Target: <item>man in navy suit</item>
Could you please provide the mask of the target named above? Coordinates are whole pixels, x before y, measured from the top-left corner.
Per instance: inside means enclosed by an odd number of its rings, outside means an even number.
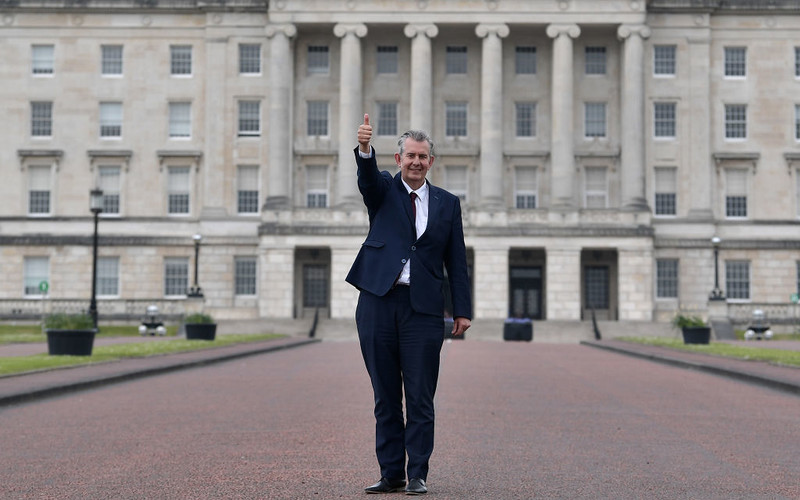
[[[346,280],[360,290],[356,319],[362,353],[374,390],[376,429],[376,451],[381,473],[381,481],[364,489],[368,493],[387,493],[405,490],[406,494],[417,495],[427,493],[426,481],[434,440],[434,396],[438,379],[440,355],[444,333],[442,284],[446,267],[453,303],[453,335],[461,335],[470,327],[471,303],[459,198],[429,183],[425,178],[434,161],[434,143],[424,131],[407,131],[398,140],[399,152],[394,155],[400,172],[393,177],[387,172],[379,172],[374,150],[370,144],[373,132],[366,114],[357,134],[359,146],[355,150],[359,189],[368,210],[370,229]],[[402,402],[405,393],[406,417],[404,421]]]

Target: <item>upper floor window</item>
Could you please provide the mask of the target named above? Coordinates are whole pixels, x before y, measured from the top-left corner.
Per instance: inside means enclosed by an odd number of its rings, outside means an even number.
[[[587,46],[585,49],[585,75],[606,75],[606,47],[596,46]]]
[[[40,296],[43,294],[41,284],[49,282],[49,257],[41,256],[33,256],[29,257],[25,256],[23,261],[24,283],[24,296]]]
[[[259,167],[251,165],[237,166],[237,213],[242,214],[259,214]]]
[[[97,261],[96,288],[98,296],[114,297],[119,296],[119,257],[98,257]]]
[[[676,134],[676,103],[672,102],[656,102],[654,105],[654,133],[655,137],[664,139],[669,138],[675,138]]]
[[[383,102],[378,102],[378,118],[376,134],[380,136],[393,136],[397,135],[397,124],[398,120],[397,113],[398,103],[395,101],[387,101]]]
[[[516,120],[516,137],[534,137],[536,134],[536,103],[532,102],[515,102]]]
[[[118,76],[123,74],[123,45],[101,45],[101,74],[105,76]]]
[[[659,76],[674,76],[676,73],[676,45],[654,45],[654,59],[653,61],[654,75]]]
[[[656,298],[678,298],[678,259],[658,259],[656,262]]]
[[[328,101],[307,101],[307,136],[318,136],[327,137],[329,134],[329,105]]]
[[[192,75],[192,45],[170,45],[170,71],[172,75],[185,76]]]
[[[535,46],[517,46],[515,52],[515,74],[520,75],[527,74],[532,75],[537,73],[537,50]]]
[[[607,208],[608,204],[608,192],[607,171],[607,167],[585,167],[585,208]]]
[[[118,102],[104,102],[100,104],[100,137],[107,138],[120,138],[122,129],[122,103]]]
[[[173,215],[188,215],[190,212],[190,186],[191,176],[190,167],[168,167],[167,196],[167,202],[168,214]]]
[[[795,47],[794,50],[794,71],[795,77],[800,77],[800,47]]]
[[[467,136],[467,123],[468,107],[467,102],[461,101],[450,101],[445,103],[445,126],[446,136],[455,137],[459,136],[463,137]]]
[[[46,101],[31,102],[31,136],[36,137],[52,137],[52,132],[53,117],[52,114],[52,102]]]
[[[238,101],[238,136],[260,136],[261,131],[260,124],[260,101]]]
[[[377,46],[376,69],[378,74],[394,74],[398,73],[398,46]]]
[[[741,300],[750,300],[750,261],[725,261],[726,290],[728,299]]]
[[[796,140],[800,141],[800,105],[795,104],[795,108],[794,131],[794,135]]]
[[[52,169],[50,165],[33,165],[28,167],[28,214],[35,216],[51,215],[51,192],[52,182],[51,177],[52,173]]]
[[[261,74],[261,44],[239,44],[239,70],[240,74],[255,75]]]
[[[54,75],[54,45],[32,45],[32,75]]]
[[[677,170],[673,167],[655,167],[655,175],[654,212],[656,216],[676,216]]]
[[[726,77],[746,77],[746,47],[724,47],[724,73]]]
[[[737,169],[727,169],[725,172],[725,215],[729,218],[746,218],[748,215],[748,205],[747,201],[748,195],[748,171],[744,169]]]
[[[306,168],[306,206],[310,208],[324,208],[328,206],[328,169],[326,165],[308,165]]]
[[[538,182],[537,181],[537,171],[535,167],[515,167],[515,207],[518,209],[532,209],[537,208]]]
[[[446,55],[445,68],[447,74],[467,74],[467,46],[446,46]]]
[[[103,192],[102,210],[102,215],[118,215],[120,212],[120,204],[121,170],[120,166],[110,165],[101,165],[98,169],[98,186]]]
[[[601,138],[606,137],[606,103],[585,103],[584,123],[585,137],[588,138]]]
[[[725,104],[725,139],[745,139],[747,136],[747,106],[742,104]]]
[[[450,165],[445,168],[447,190],[453,194],[459,197],[462,203],[465,203],[467,199],[468,189],[468,181],[467,166],[454,166]]]
[[[171,102],[169,105],[169,138],[191,138],[191,102]]]
[[[327,74],[329,71],[329,47],[327,46],[310,45],[307,49],[307,68],[308,74]]]

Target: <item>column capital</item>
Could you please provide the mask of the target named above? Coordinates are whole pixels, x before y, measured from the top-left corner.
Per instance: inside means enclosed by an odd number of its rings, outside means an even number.
[[[576,38],[580,35],[581,31],[580,27],[576,24],[551,24],[547,26],[546,31],[548,37],[553,38],[557,38],[562,35],[566,35],[572,38]]]
[[[500,38],[504,38],[508,36],[510,32],[508,25],[499,23],[496,24],[492,23],[484,23],[476,25],[475,32],[478,37],[483,38],[487,37],[490,35],[495,35]]]
[[[362,38],[367,35],[367,26],[362,23],[339,23],[334,26],[333,31],[336,37],[342,38],[350,34],[357,36],[358,38]]]
[[[633,35],[637,35],[644,39],[649,38],[651,34],[651,30],[648,25],[640,24],[624,24],[620,25],[617,31],[617,35],[620,40],[624,40],[628,38]]]
[[[297,33],[297,27],[293,24],[271,24],[266,26],[265,31],[267,37],[270,38],[274,37],[277,34],[282,34],[289,38],[294,37]]]
[[[407,24],[404,28],[404,33],[406,37],[410,38],[414,38],[419,35],[425,36],[429,38],[435,38],[438,34],[438,27],[434,24]]]

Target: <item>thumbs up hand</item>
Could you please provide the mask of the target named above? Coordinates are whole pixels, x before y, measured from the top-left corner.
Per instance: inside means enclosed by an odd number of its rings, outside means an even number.
[[[357,135],[360,151],[366,154],[371,153],[370,143],[372,135],[372,127],[371,127],[368,114],[364,114],[364,122],[359,126]]]

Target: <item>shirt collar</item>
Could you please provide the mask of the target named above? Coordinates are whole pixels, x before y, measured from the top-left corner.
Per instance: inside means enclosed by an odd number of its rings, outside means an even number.
[[[425,201],[429,193],[429,189],[427,179],[421,187],[416,190],[412,189],[401,177],[401,180],[404,186],[408,193],[415,192],[421,201]]]

